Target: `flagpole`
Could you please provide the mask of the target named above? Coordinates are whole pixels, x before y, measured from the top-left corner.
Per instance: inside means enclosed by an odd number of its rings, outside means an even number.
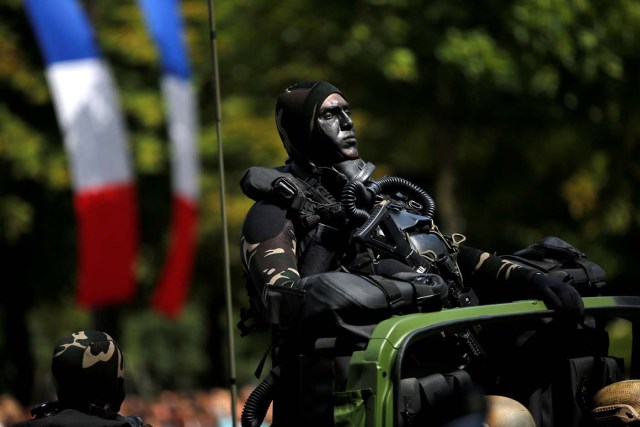
[[[232,426],[237,427],[236,407],[237,403],[237,389],[234,344],[232,307],[230,277],[230,269],[228,239],[228,234],[226,213],[224,160],[221,133],[221,108],[219,74],[213,2],[213,0],[208,0],[209,23],[210,31],[211,61],[213,67],[214,91],[216,111],[216,129],[217,135],[221,210],[223,236],[225,297],[227,313],[228,339],[229,378],[231,393],[231,412]]]

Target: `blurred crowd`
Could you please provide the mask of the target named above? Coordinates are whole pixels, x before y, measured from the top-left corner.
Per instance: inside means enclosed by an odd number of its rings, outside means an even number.
[[[121,408],[120,413],[127,416],[139,416],[146,422],[154,427],[232,427],[231,406],[231,395],[229,390],[224,388],[214,388],[210,390],[201,390],[190,392],[182,392],[166,390],[151,399],[128,394]],[[31,418],[28,408],[23,407],[13,396],[3,393],[0,397],[0,427],[10,427],[16,422]],[[236,419],[239,425],[243,407],[246,400],[253,389],[252,385],[239,388],[236,404]],[[271,410],[266,415],[263,426],[271,425]]]

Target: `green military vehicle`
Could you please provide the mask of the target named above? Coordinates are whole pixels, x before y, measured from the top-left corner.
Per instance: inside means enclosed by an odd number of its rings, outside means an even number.
[[[386,427],[439,425],[447,420],[449,408],[447,404],[465,404],[461,399],[448,399],[453,388],[462,386],[470,379],[487,394],[511,397],[527,406],[538,426],[591,426],[594,394],[608,384],[630,378],[638,378],[638,355],[630,350],[639,348],[637,343],[632,344],[632,338],[637,336],[640,317],[640,297],[586,297],[585,301],[586,325],[569,326],[557,323],[541,301],[521,301],[505,304],[459,308],[431,313],[400,316],[383,321],[375,329],[365,349],[353,353],[349,366],[345,390],[336,394],[335,425],[358,427]],[[486,359],[479,362],[479,369],[471,365],[459,369],[460,360],[443,356],[451,344],[446,339],[447,331],[461,328],[480,328],[479,336],[485,345]]]
[[[335,388],[335,382],[326,380],[320,362],[317,372],[299,374],[300,382],[293,393],[298,397],[295,406],[283,410],[296,411],[302,425],[331,425],[348,427],[394,427],[455,425],[466,426],[483,426],[477,423],[445,424],[467,415],[482,415],[486,408],[478,404],[478,394],[506,396],[527,407],[537,427],[561,426],[622,425],[627,424],[594,424],[594,395],[606,385],[638,377],[640,366],[637,353],[640,316],[640,297],[631,296],[584,297],[585,321],[581,324],[569,324],[557,319],[553,311],[547,309],[542,301],[526,300],[500,304],[449,309],[433,312],[395,316],[381,322],[376,326],[362,349],[353,351],[349,357],[343,386]],[[270,388],[274,383],[263,383],[256,390],[252,409],[243,415],[243,426],[259,425],[274,394]],[[458,341],[450,331],[475,330],[486,354],[472,361],[458,356],[460,350]],[[619,405],[602,408],[601,419],[634,421],[634,413],[627,407]],[[313,413],[323,413],[322,407],[331,409],[333,419],[320,423]],[[281,424],[275,415],[273,426],[291,425],[290,418]],[[318,381],[325,384],[325,391],[314,389]],[[637,394],[640,390],[636,383],[628,392]],[[306,356],[311,366],[320,359]],[[622,394],[620,403],[631,397]],[[302,398],[299,393],[308,393],[309,399]],[[331,391],[326,389],[327,384],[333,384]]]

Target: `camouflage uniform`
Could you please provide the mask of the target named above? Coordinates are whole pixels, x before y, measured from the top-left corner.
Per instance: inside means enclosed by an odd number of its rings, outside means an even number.
[[[258,203],[250,210],[241,238],[241,251],[243,266],[266,305],[266,292],[269,286],[293,287],[300,277],[297,262],[299,256],[297,240],[292,222],[286,218],[286,210],[274,205],[268,205],[264,203]],[[253,227],[249,228],[253,224],[259,224],[262,230]]]
[[[295,288],[298,280],[303,276],[337,270],[341,267],[340,260],[345,254],[345,246],[339,247],[336,240],[346,245],[347,232],[324,224],[319,224],[310,228],[304,227],[291,217],[295,214],[283,207],[266,201],[260,201],[252,207],[246,218],[241,237],[241,256],[245,271],[266,304],[265,293],[270,285]],[[309,251],[312,245],[316,247],[321,246],[330,254],[324,265],[318,266]],[[320,227],[330,228],[335,236],[341,236],[332,243],[321,242],[316,238]]]

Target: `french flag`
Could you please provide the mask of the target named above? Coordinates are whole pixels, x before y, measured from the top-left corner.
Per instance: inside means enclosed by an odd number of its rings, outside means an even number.
[[[84,11],[75,0],[25,0],[26,10],[46,65],[46,76],[52,95],[54,107],[70,162],[78,229],[78,280],[76,294],[77,303],[84,308],[97,308],[129,302],[136,294],[135,266],[138,247],[137,200],[127,139],[127,132],[110,72],[95,42],[92,28]]]
[[[160,54],[162,72],[161,83],[167,117],[169,135],[171,146],[173,199],[171,232],[168,250],[164,266],[152,297],[152,304],[155,309],[171,318],[179,316],[188,294],[195,255],[198,212],[197,213],[199,190],[198,180],[199,170],[199,159],[197,145],[197,111],[194,91],[191,81],[191,71],[186,48],[183,38],[183,26],[178,0],[137,0],[143,13],[147,26]]]

